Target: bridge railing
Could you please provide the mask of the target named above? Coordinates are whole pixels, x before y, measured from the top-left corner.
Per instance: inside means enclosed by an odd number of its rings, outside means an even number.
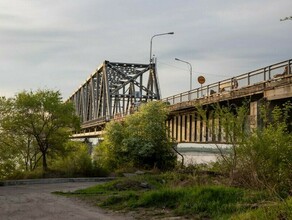
[[[163,102],[168,102],[172,105],[182,102],[189,101],[197,99],[202,98],[215,94],[219,94],[227,92],[241,88],[246,87],[259,83],[267,81],[274,80],[287,74],[291,74],[292,59],[284,61],[249,72],[227,79],[214,83],[209,84],[195,89],[178,94],[162,99]]]

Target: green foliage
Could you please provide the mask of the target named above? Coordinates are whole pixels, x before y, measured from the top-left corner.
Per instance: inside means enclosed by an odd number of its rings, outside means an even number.
[[[281,106],[275,106],[272,110],[266,103],[262,103],[260,118],[258,128],[253,128],[249,127],[248,112],[248,107],[245,105],[236,108],[215,106],[216,118],[220,118],[222,133],[226,135],[226,139],[231,143],[232,152],[228,155],[222,153],[219,162],[221,169],[230,175],[230,182],[233,184],[259,189],[269,189],[270,192],[284,198],[289,195],[292,183],[292,175],[291,171],[292,163],[292,135],[288,130],[292,106],[289,101]]]
[[[97,164],[92,161],[87,145],[83,143],[79,142],[72,141],[65,144],[65,150],[62,155],[56,158],[52,162],[51,172],[53,172],[59,176],[66,177],[81,177],[100,176],[104,176],[107,174],[104,170],[97,166]]]
[[[39,90],[35,92],[22,92],[18,94],[13,98],[9,99],[1,98],[0,103],[0,151],[0,170],[2,176],[7,176],[16,170],[21,171],[32,171],[42,164],[44,171],[48,170],[47,157],[53,158],[64,151],[64,145],[67,141],[71,130],[79,127],[79,119],[75,116],[75,112],[72,103],[66,103],[62,102],[60,93],[48,90]],[[14,167],[14,170],[7,167]],[[11,158],[6,156],[11,154]]]
[[[37,168],[32,171],[26,170],[25,171],[17,169],[13,172],[9,173],[9,174],[6,179],[12,180],[13,179],[17,180],[22,179],[39,179],[44,177],[44,173],[42,169],[41,168]]]
[[[175,164],[176,158],[171,148],[171,143],[167,135],[165,122],[168,111],[164,103],[160,102],[151,102],[141,106],[138,112],[136,112],[132,115],[128,116],[123,123],[113,121],[107,124],[105,131],[106,131],[104,141],[98,149],[96,153],[95,159],[104,166],[113,169],[125,166],[135,166],[145,168],[151,168],[156,167],[164,170],[173,168]]]
[[[95,148],[94,157],[94,158],[98,164],[107,169],[112,170],[123,165],[123,166],[127,166],[130,162],[131,161],[127,159],[129,153],[126,147],[122,145],[123,140],[125,135],[124,134],[124,127],[121,123],[112,121],[106,125],[104,141]]]
[[[287,131],[287,122],[290,115],[288,113],[292,108],[291,103],[287,103],[281,108],[277,105],[271,112],[269,120],[263,119],[265,126],[254,131],[238,148],[238,164],[237,168],[240,173],[241,171],[241,177],[245,179],[245,182],[251,186],[263,188],[268,188],[273,193],[279,194],[281,196],[288,196],[290,188],[292,184],[292,175],[291,171],[292,163],[292,134]],[[262,115],[266,115],[268,112],[263,112]]]

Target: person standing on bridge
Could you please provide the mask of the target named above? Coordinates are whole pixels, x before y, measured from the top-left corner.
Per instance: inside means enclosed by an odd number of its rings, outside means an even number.
[[[231,85],[232,90],[233,89],[237,89],[238,87],[238,82],[236,78],[232,78]]]

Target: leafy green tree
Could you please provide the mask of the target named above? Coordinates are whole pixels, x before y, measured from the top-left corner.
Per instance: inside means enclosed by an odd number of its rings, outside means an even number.
[[[0,143],[0,161],[3,163],[9,163],[14,162],[12,166],[15,168],[18,168],[23,169],[27,171],[33,171],[37,166],[38,162],[40,159],[40,154],[37,147],[36,143],[31,136],[28,136],[17,133],[17,132],[13,133],[4,131],[1,132]],[[10,160],[6,157],[5,156],[6,153],[12,160]],[[5,172],[8,173],[12,173],[10,172]]]
[[[12,99],[7,99],[3,96],[0,100],[0,178],[5,178],[20,169],[31,170],[36,167],[33,165],[32,146],[32,142],[30,138],[22,134],[19,130],[9,129],[4,129],[3,126],[8,119],[13,116],[13,111]]]
[[[59,92],[47,90],[39,90],[35,92],[27,92],[25,91],[17,94],[15,98],[4,101],[2,100],[3,107],[1,113],[1,133],[9,134],[11,137],[18,137],[14,141],[19,141],[22,136],[26,141],[26,150],[29,151],[28,161],[35,157],[35,164],[41,159],[44,172],[48,169],[47,158],[48,154],[52,157],[64,150],[64,143],[66,143],[72,130],[79,127],[79,120],[74,111],[72,103],[64,103]],[[11,138],[9,143],[19,149],[21,145],[13,141],[13,138]]]
[[[19,158],[19,153],[16,149],[16,148],[8,146],[3,144],[3,139],[7,139],[3,136],[3,134],[1,131],[0,138],[0,179],[3,179],[10,175],[8,174],[14,173],[17,169],[17,158]]]
[[[150,102],[141,106],[138,111],[131,115],[126,117],[125,121],[122,123],[113,121],[107,124],[105,138],[104,136],[104,141],[98,149],[96,154],[99,161],[100,161],[104,164],[113,168],[122,166],[126,164],[146,168],[151,168],[156,167],[160,169],[170,169],[174,167],[176,161],[176,157],[172,149],[172,144],[167,135],[167,130],[165,122],[168,112],[167,106],[161,102]]]

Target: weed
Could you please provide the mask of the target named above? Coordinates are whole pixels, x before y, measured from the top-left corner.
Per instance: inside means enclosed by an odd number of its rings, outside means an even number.
[[[280,219],[287,219],[291,216],[290,211],[292,204],[292,199],[286,202],[286,206],[278,201],[265,191],[253,191],[245,189],[225,186],[199,185],[194,180],[196,176],[192,175],[169,172],[157,175],[141,175],[124,178],[120,178],[113,181],[98,185],[71,193],[100,206],[116,210],[143,210],[151,216],[154,215],[153,208],[158,212],[175,215],[186,216],[193,218],[230,219],[228,218],[239,219],[254,219],[247,216],[273,216],[284,217]],[[141,186],[145,183],[152,187],[146,189]],[[193,183],[186,186],[184,184],[185,182]],[[273,209],[269,209],[272,205]]]

